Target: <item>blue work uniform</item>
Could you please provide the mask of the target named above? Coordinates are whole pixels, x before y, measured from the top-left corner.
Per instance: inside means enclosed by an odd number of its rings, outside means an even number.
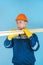
[[[9,39],[7,37],[6,40],[4,42],[4,46],[7,48],[13,48],[13,54],[12,63],[15,65],[34,65],[35,61],[36,61],[34,53],[35,50],[36,52],[39,48],[39,43],[38,38],[36,34],[31,34],[33,35],[29,38],[28,38],[25,36],[19,35],[11,40],[7,40]]]

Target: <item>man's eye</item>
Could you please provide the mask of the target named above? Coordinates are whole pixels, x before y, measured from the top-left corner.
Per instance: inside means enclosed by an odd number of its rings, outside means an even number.
[[[19,20],[18,23],[20,22]]]

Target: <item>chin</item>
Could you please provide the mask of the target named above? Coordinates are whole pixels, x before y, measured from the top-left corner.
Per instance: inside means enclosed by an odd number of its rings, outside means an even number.
[[[17,28],[20,30],[22,30],[22,28]]]

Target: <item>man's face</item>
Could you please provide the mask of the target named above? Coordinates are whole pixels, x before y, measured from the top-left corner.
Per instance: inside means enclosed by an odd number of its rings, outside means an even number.
[[[28,22],[27,22],[23,20],[18,20],[17,22],[16,20],[17,26],[17,27],[20,31],[22,28],[25,28]]]

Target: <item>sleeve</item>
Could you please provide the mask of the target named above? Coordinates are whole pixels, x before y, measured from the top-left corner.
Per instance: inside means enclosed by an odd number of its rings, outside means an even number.
[[[32,50],[37,51],[39,48],[40,47],[38,38],[36,34],[33,34],[30,38],[30,45],[32,49]]]
[[[7,48],[12,48],[13,46],[13,40],[8,40],[8,38],[6,38],[4,42],[4,46]]]

